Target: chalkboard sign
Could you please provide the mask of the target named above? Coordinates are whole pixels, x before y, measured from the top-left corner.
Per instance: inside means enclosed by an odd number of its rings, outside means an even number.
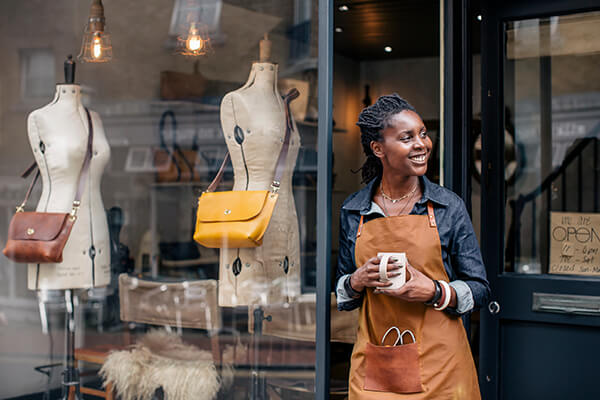
[[[550,251],[550,263],[549,272],[557,274],[572,274],[579,275],[600,276],[600,214],[551,212]]]

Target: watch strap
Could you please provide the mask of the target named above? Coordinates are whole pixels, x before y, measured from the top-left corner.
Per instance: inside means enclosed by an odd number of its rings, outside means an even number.
[[[424,302],[424,304],[430,306],[438,302],[440,299],[442,295],[442,289],[440,284],[438,280],[434,280],[435,288],[435,292],[433,297],[428,301]]]
[[[356,299],[360,298],[362,295],[362,293],[355,290],[351,285],[351,276],[353,275],[349,274],[345,279],[344,283],[344,287],[349,297]]]

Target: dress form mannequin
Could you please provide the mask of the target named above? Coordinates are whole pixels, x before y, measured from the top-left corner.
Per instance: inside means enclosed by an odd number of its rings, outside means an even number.
[[[108,226],[100,191],[101,176],[110,156],[110,149],[99,117],[95,112],[91,112],[93,124],[93,150],[88,179],[82,196],[77,218],[63,252],[63,262],[55,264],[28,264],[28,288],[33,290],[40,289],[66,289],[99,287],[108,285],[110,281],[110,248]],[[28,116],[28,135],[31,147],[42,178],[43,187],[41,196],[36,210],[47,212],[69,212],[75,195],[79,174],[86,152],[88,137],[88,124],[85,110],[81,102],[80,86],[73,84],[58,84],[53,102],[33,112]]]
[[[233,249],[221,249],[219,280],[219,305],[228,307],[243,305],[285,303],[300,295],[300,247],[298,222],[291,184],[292,177],[301,140],[294,122],[285,169],[282,177],[278,200],[261,246],[255,248]],[[286,121],[283,100],[277,89],[277,65],[269,62],[268,39],[261,42],[261,62],[254,63],[248,80],[244,86],[226,95],[221,104],[221,123],[232,162],[234,173],[234,190],[268,190],[273,180],[276,162],[284,141]]]

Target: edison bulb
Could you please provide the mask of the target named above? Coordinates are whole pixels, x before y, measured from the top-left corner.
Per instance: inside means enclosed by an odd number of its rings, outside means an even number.
[[[196,23],[191,23],[190,27],[186,34],[177,37],[176,53],[186,56],[193,56],[191,57],[201,56],[212,52],[210,40],[205,27],[196,25]]]
[[[96,36],[93,41],[92,47],[92,53],[94,58],[100,58],[102,54],[102,45],[100,37]]]
[[[92,62],[96,63],[101,62],[106,62],[112,59],[112,47],[110,34],[105,31],[93,31],[86,27],[86,31],[84,34],[80,53],[78,57],[82,62]]]
[[[187,44],[187,48],[191,51],[198,51],[202,49],[203,45],[203,41],[201,37],[196,35],[195,35],[188,37]]]

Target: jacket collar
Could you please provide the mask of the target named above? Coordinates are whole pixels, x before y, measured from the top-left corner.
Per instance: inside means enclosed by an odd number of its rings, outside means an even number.
[[[359,191],[347,203],[343,205],[342,209],[353,211],[358,211],[362,214],[367,214],[371,208],[371,203],[373,196],[379,185],[380,178],[374,178],[363,188]],[[433,183],[425,176],[419,177],[421,183],[423,184],[424,190],[422,197],[417,203],[422,204],[430,200],[442,206],[448,206],[450,197],[450,193],[446,193],[445,189]]]

